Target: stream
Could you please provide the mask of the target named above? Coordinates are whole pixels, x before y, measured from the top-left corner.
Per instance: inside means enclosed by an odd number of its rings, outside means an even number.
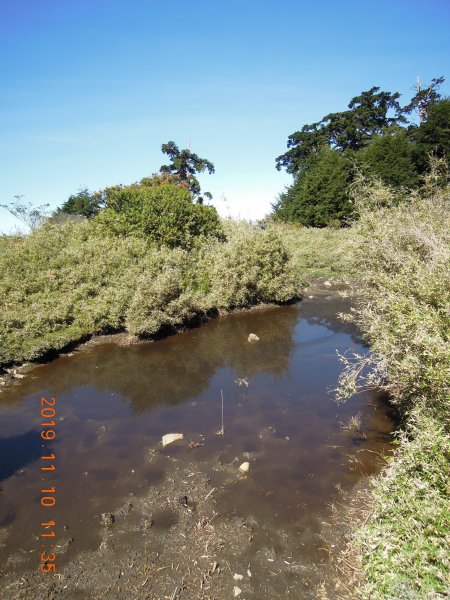
[[[59,598],[170,598],[176,588],[176,598],[256,598],[315,597],[311,590],[323,580],[329,554],[323,536],[324,522],[328,522],[331,504],[337,501],[341,492],[350,492],[365,476],[377,473],[382,463],[381,455],[390,452],[394,423],[386,402],[379,392],[366,392],[339,406],[330,391],[335,387],[341,367],[337,352],[368,351],[353,325],[341,322],[336,315],[349,310],[349,301],[335,293],[325,292],[294,305],[266,308],[228,315],[160,341],[122,346],[107,340],[85,345],[74,352],[32,369],[26,377],[0,392],[0,593],[3,598],[33,598],[27,586],[43,582],[41,598],[51,598],[50,575],[39,572],[41,550],[56,553],[57,571],[63,574]],[[42,438],[41,397],[54,398],[54,439]],[[111,573],[126,554],[128,558],[116,587],[111,588]],[[182,432],[184,440],[161,448],[162,434]],[[103,566],[91,576],[79,566],[88,558]],[[53,537],[42,538],[42,522],[54,521]],[[42,505],[44,482],[50,490],[51,506]],[[239,475],[239,465],[248,461],[250,469],[246,476]],[[113,515],[114,522],[105,527],[103,514]],[[250,332],[261,338],[258,342],[248,343]],[[42,471],[42,465],[54,465],[54,471]],[[355,427],[346,427],[354,415]],[[55,459],[41,459],[44,452]]]

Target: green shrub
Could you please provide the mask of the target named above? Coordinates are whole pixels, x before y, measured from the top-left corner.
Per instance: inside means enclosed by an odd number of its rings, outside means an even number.
[[[226,224],[229,241],[221,241],[211,236],[199,237],[193,249],[158,247],[144,235],[115,235],[95,218],[83,221],[70,221],[60,225],[49,223],[25,237],[0,236],[0,304],[3,310],[0,325],[0,367],[10,363],[38,358],[49,350],[57,350],[90,334],[125,330],[141,336],[152,336],[181,327],[192,319],[209,312],[247,306],[261,302],[281,302],[299,295],[298,285],[291,271],[291,258],[277,234],[246,224]]]
[[[450,210],[448,189],[433,196],[411,198],[409,203],[389,207],[389,191],[378,186],[365,192],[365,203],[360,205],[361,219],[357,228],[359,241],[355,257],[361,290],[364,299],[357,312],[357,322],[370,340],[373,359],[377,367],[379,375],[378,383],[391,393],[394,401],[402,405],[402,410],[408,410],[419,402],[426,405],[429,411],[442,415],[450,397],[450,365],[448,359],[450,328],[448,309],[450,302]],[[380,208],[375,208],[378,201]]]
[[[165,245],[172,248],[177,247],[189,248],[193,247],[198,239],[210,236],[219,239],[224,238],[219,217],[214,207],[193,203],[188,190],[184,187],[167,183],[156,186],[143,185],[118,188],[108,195],[107,207],[96,217],[96,221],[107,229],[112,234],[124,236],[131,235],[144,237],[157,245]]]
[[[449,480],[450,468],[450,439],[449,434],[450,382],[449,344],[450,334],[450,189],[434,186],[438,176],[431,171],[422,190],[407,203],[392,206],[393,192],[379,184],[360,187],[359,220],[355,260],[361,295],[354,314],[356,322],[371,344],[371,353],[366,357],[345,358],[346,368],[341,377],[340,395],[346,397],[367,385],[385,389],[403,417],[404,430],[400,434],[400,444],[387,469],[373,481],[370,503],[372,510],[370,518],[355,535],[354,544],[359,550],[366,581],[356,597],[380,599],[436,597],[448,591],[450,520]],[[368,373],[366,366],[374,367]]]
[[[186,272],[193,267],[191,254],[183,250],[178,249],[171,251],[159,251],[151,257],[151,264],[146,260],[144,264],[144,271],[136,283],[136,288],[126,313],[126,328],[130,333],[141,336],[149,336],[174,330],[196,317],[201,311],[194,294],[186,284]]]
[[[372,511],[370,520],[357,532],[357,543],[360,549],[366,577],[366,584],[362,593],[362,597],[377,600],[445,597],[449,584],[448,575],[450,568],[448,549],[450,541],[450,498],[449,493],[450,438],[440,423],[422,412],[414,411],[406,432],[401,435],[401,446],[380,477],[374,480],[372,487]]]
[[[207,280],[203,279],[202,285],[208,290],[207,300],[210,305],[225,310],[265,302],[283,302],[299,296],[299,284],[291,270],[290,256],[281,239],[275,232],[258,229],[244,223],[236,224],[229,224],[227,230],[228,243],[225,245],[211,244],[206,252],[200,253],[199,258],[199,271],[208,274]]]

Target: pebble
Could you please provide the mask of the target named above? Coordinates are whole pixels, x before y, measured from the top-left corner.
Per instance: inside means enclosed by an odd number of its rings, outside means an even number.
[[[260,339],[256,334],[252,333],[250,333],[248,337],[248,342],[258,342]]]
[[[184,439],[184,435],[180,433],[171,433],[163,436],[162,437],[162,446],[164,447],[176,441],[182,440]]]
[[[249,472],[250,468],[250,464],[249,462],[245,462],[241,464],[239,468],[239,472],[243,474],[247,474]]]

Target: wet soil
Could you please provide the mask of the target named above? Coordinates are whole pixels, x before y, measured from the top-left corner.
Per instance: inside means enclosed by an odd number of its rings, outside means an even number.
[[[355,328],[338,320],[338,313],[349,311],[349,301],[330,286],[312,288],[300,304],[225,316],[198,328],[158,342],[122,346],[105,339],[35,369],[0,394],[0,594],[2,598],[82,598],[135,599],[316,598],[333,588],[334,571],[329,556],[339,551],[342,533],[330,537],[331,505],[380,468],[383,453],[389,452],[393,422],[384,398],[375,393],[364,393],[342,407],[335,404],[330,390],[336,383],[340,367],[336,351],[367,351]],[[55,470],[46,475],[45,484],[55,488],[56,505],[50,508],[41,506],[42,446],[40,396],[56,397],[55,439],[45,442],[45,452],[55,455]],[[41,551],[56,554],[57,573],[45,574],[39,571]],[[162,449],[160,436],[172,432],[184,433],[184,439]],[[41,521],[55,520],[55,539],[42,538]],[[247,461],[251,468],[244,476],[238,467]],[[261,341],[249,344],[248,334],[256,333]],[[348,427],[349,419],[357,414],[358,427]],[[221,414],[221,391],[224,398],[223,436]]]

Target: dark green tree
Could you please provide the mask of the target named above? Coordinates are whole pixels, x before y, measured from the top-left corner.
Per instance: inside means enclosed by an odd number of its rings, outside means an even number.
[[[429,109],[440,100],[441,96],[437,90],[445,80],[443,76],[432,80],[429,86],[423,86],[419,78],[418,78],[416,86],[417,92],[410,102],[403,110],[403,114],[410,114],[413,112],[418,112],[420,120],[420,124],[424,123],[428,118]]]
[[[90,218],[96,215],[102,207],[102,203],[98,194],[91,194],[87,188],[81,188],[78,193],[70,196],[66,202],[61,207],[57,209],[56,214],[64,213],[66,214],[82,216]]]
[[[406,122],[399,101],[400,94],[380,91],[380,87],[373,87],[369,90],[364,92],[350,100],[347,111],[327,114],[320,122],[304,126],[301,130],[290,135],[287,143],[289,150],[275,160],[277,169],[285,168],[289,173],[295,174],[308,168],[310,161],[324,144],[341,151],[350,150],[356,151],[368,145],[374,137],[393,125]]]
[[[415,161],[415,148],[408,134],[408,130],[396,126],[387,130],[381,135],[376,136],[370,144],[358,152],[356,156],[357,162],[361,164],[362,170],[368,174],[381,178],[387,184],[394,187],[411,188],[416,186],[420,181],[420,176]]]
[[[274,208],[276,217],[285,221],[293,221],[309,227],[323,227],[334,224],[346,224],[353,215],[353,205],[348,195],[348,188],[353,176],[353,163],[348,153],[342,153],[325,145],[318,152],[314,160],[310,162],[308,169],[299,173],[296,177],[294,182],[280,197]]]
[[[450,99],[441,99],[428,108],[427,120],[418,127],[411,128],[410,132],[410,136],[414,146],[414,156],[416,165],[419,172],[423,173],[428,169],[429,163],[429,153],[431,152],[444,159],[450,164]]]
[[[168,155],[171,161],[170,165],[165,165],[161,166],[160,171],[162,173],[175,175],[178,183],[186,185],[195,200],[199,203],[203,203],[203,199],[201,192],[200,184],[195,174],[206,171],[210,174],[215,172],[214,164],[187,149],[180,150],[173,140],[167,143],[162,145],[161,149],[163,153]],[[204,196],[211,198],[211,194],[207,191]]]

